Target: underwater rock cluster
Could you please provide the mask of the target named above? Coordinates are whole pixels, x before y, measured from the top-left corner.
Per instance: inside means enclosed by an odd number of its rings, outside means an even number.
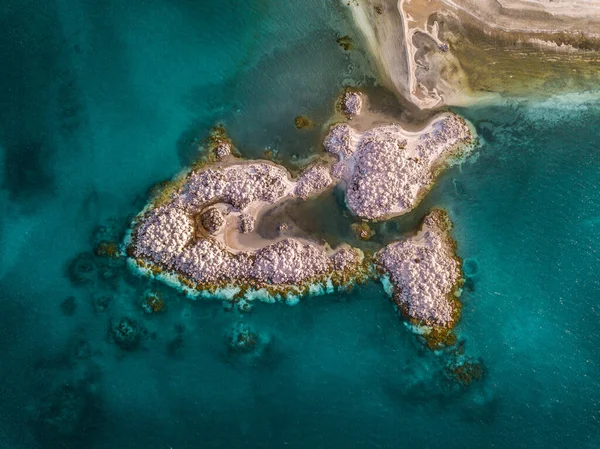
[[[68,439],[89,433],[97,424],[99,416],[99,405],[100,399],[97,393],[88,385],[84,382],[70,382],[57,387],[40,399],[34,411],[33,422],[40,437],[43,441]]]
[[[110,325],[110,335],[115,343],[122,349],[128,351],[136,349],[140,345],[142,332],[140,325],[134,320],[128,317],[124,317]]]
[[[226,343],[230,350],[238,352],[248,352],[255,350],[260,340],[259,335],[247,325],[243,323],[236,323],[226,336]]]

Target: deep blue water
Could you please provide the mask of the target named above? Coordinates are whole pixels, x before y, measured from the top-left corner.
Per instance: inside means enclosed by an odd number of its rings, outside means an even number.
[[[434,206],[445,206],[455,223],[454,235],[469,276],[458,334],[466,355],[486,367],[483,379],[463,388],[444,376],[444,367],[456,355],[427,351],[397,317],[379,285],[372,283],[348,294],[305,299],[296,307],[260,304],[247,316],[226,311],[220,302],[194,302],[165,287],[130,275],[125,268],[92,258],[95,269],[87,282],[74,283],[69,267],[78,254],[90,252],[102,234],[96,227],[110,225],[109,238],[120,238],[131,214],[142,208],[151,185],[171,176],[196,157],[198,143],[215,123],[224,122],[246,156],[257,157],[270,147],[286,162],[318,153],[319,128],[300,132],[293,127],[294,116],[305,113],[321,125],[333,109],[333,99],[343,83],[371,84],[360,50],[344,53],[335,38],[352,32],[336,2],[307,1],[207,2],[185,1],[5,1],[0,9],[0,176],[0,448],[300,448],[399,447],[600,448],[600,286],[597,273],[600,268],[600,101],[577,95],[544,102],[507,101],[502,104],[458,111],[473,121],[483,141],[475,157],[449,171],[413,215],[377,228],[388,239]],[[108,337],[109,325],[124,316],[137,320],[145,333],[137,350],[123,352]],[[238,321],[254,328],[264,343],[256,355],[229,352],[225,336]],[[140,306],[145,289],[160,289],[168,300],[166,313],[146,316]]]

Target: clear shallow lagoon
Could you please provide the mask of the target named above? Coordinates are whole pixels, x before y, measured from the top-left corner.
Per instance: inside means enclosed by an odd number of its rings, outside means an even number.
[[[93,228],[116,216],[119,227],[144,204],[148,187],[171,176],[196,156],[196,140],[222,120],[247,156],[260,157],[266,146],[278,151],[285,162],[318,152],[319,127],[309,133],[294,130],[293,117],[305,113],[320,124],[329,116],[336,93],[344,82],[371,83],[359,52],[344,53],[334,40],[349,31],[336,5],[319,2],[221,2],[217,5],[182,0],[141,2],[7,1],[2,10],[0,117],[1,178],[0,207],[0,355],[0,448],[48,448],[343,447],[565,447],[600,447],[600,334],[599,330],[600,209],[600,102],[578,94],[550,102],[508,102],[504,105],[458,111],[474,122],[484,143],[476,156],[445,174],[429,197],[412,215],[378,227],[380,239],[389,239],[408,229],[432,206],[445,206],[455,223],[454,235],[470,276],[463,298],[463,316],[458,332],[467,354],[484,362],[485,378],[463,389],[450,385],[441,373],[449,356],[424,349],[398,319],[379,285],[370,284],[349,294],[305,299],[296,307],[262,304],[241,318],[216,302],[193,302],[164,287],[124,274],[76,287],[69,281],[67,266],[78,253],[92,250]],[[123,353],[107,337],[109,322],[126,315],[141,321],[147,333],[138,350]],[[224,337],[240,318],[269,343],[258,357],[229,352]],[[166,313],[146,316],[140,306],[142,292],[150,287],[161,289],[167,299]],[[60,304],[73,295],[77,306],[72,314]],[[64,385],[61,408],[51,394]],[[106,312],[98,307],[105,297],[112,298]]]

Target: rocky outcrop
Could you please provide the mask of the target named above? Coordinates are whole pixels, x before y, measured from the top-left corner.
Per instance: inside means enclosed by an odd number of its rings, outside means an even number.
[[[343,181],[345,187],[347,207],[358,217],[366,219],[382,219],[408,212],[416,206],[426,191],[430,189],[439,171],[452,158],[465,152],[472,137],[469,128],[463,119],[453,114],[444,114],[436,118],[420,132],[408,132],[398,125],[389,125],[377,127],[361,133],[346,124],[337,124],[332,127],[324,143],[326,151],[336,156],[338,161],[332,170],[333,175]]]
[[[459,314],[459,305],[456,295],[462,281],[461,264],[455,253],[455,244],[449,234],[451,223],[446,213],[441,210],[434,210],[425,218],[419,231],[416,235],[387,245],[375,255],[375,260],[380,271],[389,276],[394,289],[393,298],[401,310],[410,318],[425,325],[450,328],[454,326]]]
[[[363,258],[362,251],[344,246],[335,251],[315,242],[286,238],[257,249],[230,248],[223,242],[225,233],[247,234],[253,231],[255,218],[261,209],[289,197],[307,198],[330,186],[332,182],[328,165],[316,165],[309,168],[294,183],[285,168],[265,162],[239,162],[223,166],[213,165],[189,174],[180,188],[172,197],[170,202],[142,214],[133,232],[129,253],[140,262],[154,267],[154,271],[166,271],[183,277],[193,284],[242,287],[268,287],[278,286],[301,287],[304,283],[321,282],[341,271],[358,271]],[[194,217],[205,233],[194,233]],[[345,261],[341,265],[340,256]],[[232,221],[229,216],[238,218]]]
[[[350,119],[360,114],[362,110],[363,105],[363,101],[361,93],[359,92],[347,89],[342,94],[340,100],[340,107],[343,113]]]
[[[201,213],[199,218],[201,226],[210,234],[215,235],[222,229],[225,224],[225,220],[222,213],[218,209],[211,207]]]

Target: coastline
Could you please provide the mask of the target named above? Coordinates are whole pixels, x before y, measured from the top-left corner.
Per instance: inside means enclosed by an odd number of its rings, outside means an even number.
[[[522,1],[502,2],[485,1],[475,3],[469,0],[423,0],[378,2],[368,0],[363,2],[348,4],[349,13],[371,52],[372,57],[380,71],[381,81],[401,98],[419,109],[435,109],[446,105],[461,106],[498,101],[500,95],[538,95],[596,89],[600,84],[595,75],[600,67],[600,2],[581,4],[577,14],[568,15],[574,10],[563,2],[553,5]]]

